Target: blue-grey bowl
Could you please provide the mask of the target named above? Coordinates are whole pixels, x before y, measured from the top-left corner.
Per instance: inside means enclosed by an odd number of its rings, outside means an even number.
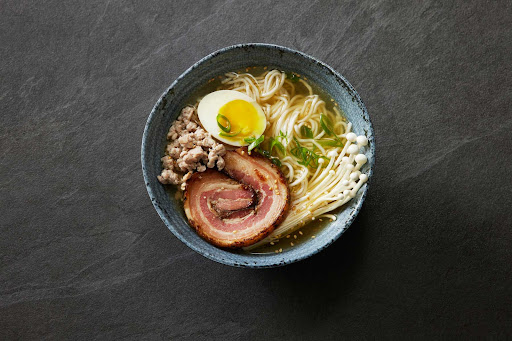
[[[210,259],[227,265],[254,268],[276,267],[292,263],[306,258],[329,246],[349,227],[360,210],[368,189],[369,181],[361,188],[354,199],[347,203],[337,216],[338,219],[317,233],[315,238],[290,248],[281,253],[252,254],[229,251],[215,247],[198,236],[188,223],[181,207],[182,203],[174,199],[156,179],[161,171],[160,159],[163,155],[167,131],[182,109],[190,95],[210,79],[228,72],[240,70],[249,66],[265,66],[295,72],[307,78],[325,91],[338,103],[348,119],[353,125],[353,131],[359,135],[366,135],[370,143],[365,151],[369,162],[361,169],[371,178],[374,162],[375,146],[372,126],[365,106],[355,90],[346,79],[326,64],[306,54],[281,46],[266,44],[240,44],[221,49],[203,58],[179,76],[162,95],[151,111],[143,133],[141,153],[142,170],[148,193],[156,210],[167,227],[174,235],[193,250]]]

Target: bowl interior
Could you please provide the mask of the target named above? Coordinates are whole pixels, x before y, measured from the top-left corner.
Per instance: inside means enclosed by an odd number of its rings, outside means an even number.
[[[374,139],[370,120],[364,105],[356,92],[346,80],[325,64],[305,54],[279,46],[263,44],[246,44],[232,46],[215,52],[196,63],[176,80],[163,94],[153,109],[146,124],[142,142],[142,167],[147,189],[153,204],[165,224],[178,238],[195,251],[215,261],[229,265],[247,267],[268,267],[279,266],[303,259],[326,247],[339,237],[350,225],[360,209],[368,188],[368,182],[359,190],[355,198],[348,202],[337,215],[338,219],[317,233],[315,238],[288,249],[281,253],[252,254],[228,251],[218,248],[201,239],[188,224],[183,212],[181,203],[172,197],[158,181],[157,176],[161,171],[161,159],[166,143],[166,134],[170,126],[190,98],[190,95],[206,84],[208,80],[227,72],[241,70],[249,66],[265,66],[286,71],[292,71],[306,77],[324,91],[337,102],[353,126],[352,130],[358,135],[366,135],[370,143],[365,151],[369,162],[360,170],[371,177],[374,158]]]

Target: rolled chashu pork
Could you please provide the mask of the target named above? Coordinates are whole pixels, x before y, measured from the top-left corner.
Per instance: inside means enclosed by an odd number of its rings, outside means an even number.
[[[250,245],[264,238],[274,230],[286,216],[290,199],[289,189],[286,180],[279,169],[266,158],[254,152],[250,156],[245,148],[240,148],[234,151],[227,151],[224,158],[226,164],[222,172],[211,169],[201,173],[194,173],[187,182],[184,197],[184,209],[190,223],[202,237],[217,246],[227,248],[238,248]]]

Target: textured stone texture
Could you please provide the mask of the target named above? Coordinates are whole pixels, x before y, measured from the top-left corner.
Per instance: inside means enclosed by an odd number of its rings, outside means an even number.
[[[35,2],[9,0],[0,3],[0,229],[0,339],[174,339],[185,340],[240,339],[329,340],[342,337],[396,337],[512,336],[512,195],[512,88],[511,73],[512,9],[509,1],[412,2],[246,1],[137,1]],[[331,247],[308,260],[282,268],[263,270],[238,269],[217,264],[190,251],[164,227],[147,197],[140,169],[140,142],[147,115],[162,91],[192,63],[218,48],[240,42],[268,42],[295,48],[325,61],[347,77],[362,97],[373,120],[377,145],[377,159],[374,177],[363,209],[350,229]]]

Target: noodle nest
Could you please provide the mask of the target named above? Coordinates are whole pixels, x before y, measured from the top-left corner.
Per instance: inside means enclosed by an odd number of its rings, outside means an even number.
[[[247,248],[252,249],[274,241],[293,232],[312,220],[319,219],[328,219],[335,220],[336,216],[330,212],[342,206],[354,197],[358,191],[367,180],[369,176],[360,172],[360,168],[367,162],[366,156],[359,151],[369,143],[365,136],[357,136],[351,132],[351,123],[347,122],[335,104],[330,110],[307,81],[299,77],[290,77],[280,70],[270,70],[257,77],[249,73],[227,73],[222,81],[222,89],[235,90],[246,94],[256,100],[263,109],[267,119],[267,127],[264,133],[266,139],[276,139],[283,148],[272,148],[272,156],[279,158],[280,168],[288,181],[291,193],[291,210],[286,218],[273,233],[261,241]]]

